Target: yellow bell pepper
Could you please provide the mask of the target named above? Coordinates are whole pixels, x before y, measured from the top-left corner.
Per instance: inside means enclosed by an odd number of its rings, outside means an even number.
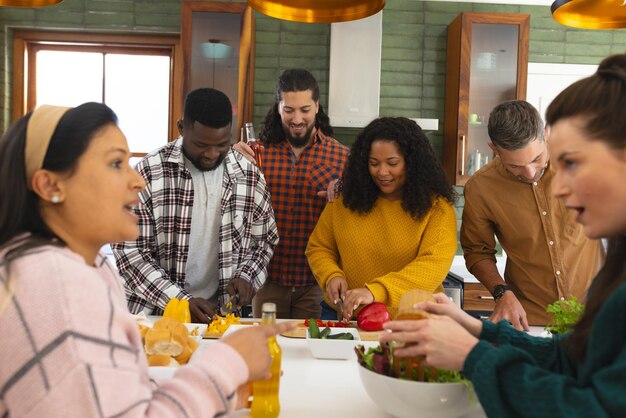
[[[188,300],[184,299],[172,298],[167,304],[163,313],[163,317],[168,317],[176,319],[182,323],[191,323],[191,318]]]

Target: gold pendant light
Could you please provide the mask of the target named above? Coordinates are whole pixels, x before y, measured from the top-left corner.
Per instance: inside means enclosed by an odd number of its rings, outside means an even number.
[[[50,6],[61,3],[64,0],[0,0],[0,6],[8,6],[15,7],[32,8],[39,7]]]
[[[311,23],[325,23],[350,21],[364,18],[375,14],[384,8],[385,4],[385,0],[248,0],[248,5],[257,11],[268,16],[284,20]]]
[[[626,28],[626,0],[557,0],[552,3],[551,9],[553,18],[558,22],[564,25],[584,29],[607,29]]]

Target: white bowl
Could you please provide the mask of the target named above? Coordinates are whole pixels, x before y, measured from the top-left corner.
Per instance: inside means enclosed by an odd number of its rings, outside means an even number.
[[[200,323],[184,323],[185,326],[188,330],[190,338],[191,337],[198,342],[200,342],[204,335],[208,326],[208,324]],[[197,335],[192,335],[192,334],[196,334]],[[197,332],[193,331],[197,330]]]
[[[475,394],[470,396],[468,388],[462,383],[432,383],[409,381],[382,375],[369,370],[359,364],[359,374],[364,387],[369,396],[379,408],[396,417],[405,418],[419,417],[424,418],[456,418],[464,416],[478,408],[479,404]]]
[[[306,335],[307,343],[312,354],[315,358],[324,359],[353,359],[356,355],[354,348],[360,341],[360,337],[356,328],[348,328],[332,327],[331,330],[330,335],[338,334],[343,332],[347,332],[353,335],[354,339],[352,340],[327,339],[311,338],[307,328]],[[322,331],[324,327],[319,330]]]

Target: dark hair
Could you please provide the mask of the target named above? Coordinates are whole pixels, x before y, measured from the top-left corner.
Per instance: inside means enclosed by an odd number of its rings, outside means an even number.
[[[412,120],[401,117],[382,117],[369,123],[357,137],[352,146],[342,177],[342,192],[344,205],[351,210],[362,213],[368,213],[373,207],[379,195],[380,191],[369,174],[369,157],[372,143],[377,140],[392,141],[398,144],[399,149],[405,160],[405,177],[406,181],[402,198],[402,208],[416,219],[420,219],[431,209],[434,198],[441,197],[451,203],[455,201],[455,195],[440,162],[435,155],[430,143],[420,127]]]
[[[280,115],[278,110],[278,106],[281,100],[283,92],[297,92],[310,90],[314,101],[319,101],[320,93],[317,81],[309,71],[302,69],[289,69],[284,71],[279,78],[275,92],[275,101],[265,117],[262,128],[259,133],[259,137],[264,144],[279,143],[285,141],[285,134],[283,129]],[[329,118],[324,111],[323,106],[319,103],[319,109],[315,121],[315,127],[327,136],[331,136],[335,133],[330,125]]]
[[[491,112],[489,116],[488,127],[488,134],[493,144],[508,151],[514,151],[523,148],[531,142],[537,139],[544,141],[544,127],[543,122],[539,113],[532,105],[525,101],[519,100],[512,100],[497,105]]]
[[[183,122],[185,126],[190,126],[196,121],[207,127],[214,128],[222,128],[232,123],[232,107],[231,102],[227,96],[221,91],[211,88],[200,88],[190,92],[185,99]]]
[[[27,187],[24,158],[26,130],[31,114],[27,114],[12,125],[0,140],[0,176],[3,180],[0,184],[0,249],[4,249],[11,240],[21,233],[30,233],[30,236],[18,245],[12,246],[12,250],[4,257],[3,264],[18,257],[28,249],[51,243],[60,243],[44,222],[39,211],[39,197]],[[92,139],[104,126],[117,123],[117,117],[109,107],[100,103],[85,103],[66,112],[60,120],[51,139],[43,163],[43,168],[51,171],[72,173],[76,168],[79,159],[87,149]]]
[[[600,64],[596,73],[569,86],[552,101],[546,112],[547,125],[554,125],[560,120],[579,116],[584,124],[582,131],[589,140],[602,141],[612,148],[622,150],[626,147],[626,122],[623,117],[623,111],[626,107],[626,53],[605,58]],[[585,358],[593,321],[603,303],[617,287],[626,282],[626,268],[624,258],[626,251],[626,236],[617,236],[610,239],[605,264],[594,280],[589,290],[584,313],[569,337],[565,341],[572,356],[581,361]]]

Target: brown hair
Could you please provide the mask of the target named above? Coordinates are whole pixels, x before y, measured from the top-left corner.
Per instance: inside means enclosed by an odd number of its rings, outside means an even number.
[[[623,150],[626,146],[626,120],[623,116],[623,111],[626,107],[626,53],[607,57],[601,62],[596,73],[590,77],[577,81],[558,95],[547,109],[546,120],[548,125],[553,125],[560,120],[575,117],[583,118],[584,123],[582,129],[587,139],[605,142],[612,149]],[[584,313],[569,337],[565,341],[572,357],[580,361],[584,359],[594,318],[601,308],[603,303],[621,284],[626,283],[626,265],[624,259],[626,252],[626,236],[610,237],[606,262],[594,280],[590,288]]]
[[[531,142],[537,139],[544,141],[544,129],[543,122],[539,113],[530,103],[522,100],[512,100],[501,103],[494,108],[489,115],[488,128],[488,134],[492,143],[496,146],[509,151],[514,151],[525,147]]]

